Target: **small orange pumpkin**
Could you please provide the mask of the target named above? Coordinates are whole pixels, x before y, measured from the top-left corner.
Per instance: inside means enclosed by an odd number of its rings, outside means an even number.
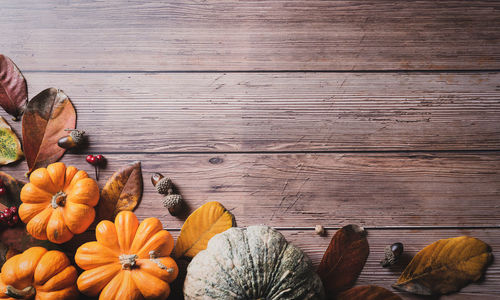
[[[26,229],[33,237],[42,240],[48,240],[55,243],[63,243],[69,240],[76,234],[82,233],[88,228],[95,218],[95,207],[99,200],[99,189],[95,180],[88,177],[87,173],[72,166],[66,167],[62,162],[50,164],[47,168],[36,169],[30,176],[30,182],[22,188],[20,198],[23,203],[19,208],[19,215],[22,221],[27,224]]]
[[[96,296],[100,294],[99,299],[111,300],[126,299],[134,300],[139,299],[166,299],[170,293],[170,284],[178,275],[178,268],[176,262],[169,256],[174,246],[174,242],[170,233],[163,229],[161,222],[156,218],[149,218],[139,223],[135,214],[129,211],[122,211],[115,217],[115,223],[105,220],[100,222],[96,228],[96,241],[86,243],[79,247],[75,256],[75,261],[79,267],[85,270],[79,277],[77,281],[78,289],[83,293],[89,296]]]
[[[36,300],[69,299],[74,299],[78,297],[78,291],[76,286],[77,274],[76,268],[70,264],[68,257],[63,253],[59,251],[49,251],[42,247],[32,247],[20,254],[14,256],[7,260],[1,269],[0,278],[0,299],[30,299],[36,295]]]

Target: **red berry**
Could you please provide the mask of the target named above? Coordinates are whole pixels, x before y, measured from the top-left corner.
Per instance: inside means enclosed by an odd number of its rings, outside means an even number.
[[[101,163],[104,161],[104,156],[99,154],[100,155],[96,155],[95,157],[96,159],[96,163],[100,164]]]
[[[89,164],[94,165],[96,164],[96,157],[92,155],[87,155],[86,160]]]
[[[7,219],[4,214],[0,212],[0,222],[5,224],[7,221]]]
[[[11,221],[15,223],[16,225],[19,221],[19,217],[16,215],[13,216]]]
[[[18,211],[18,208],[14,206],[12,207],[10,207],[10,212],[14,215],[16,215]]]
[[[1,186],[0,187],[0,196],[4,195],[4,193],[5,195],[7,191],[5,187]]]
[[[11,220],[10,219],[7,223],[9,227],[13,227],[17,224],[15,223]]]

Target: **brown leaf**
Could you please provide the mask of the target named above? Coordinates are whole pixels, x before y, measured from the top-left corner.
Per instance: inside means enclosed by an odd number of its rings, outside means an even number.
[[[13,249],[17,250],[21,252],[26,250],[31,247],[37,246],[41,246],[46,248],[50,250],[63,250],[62,245],[57,245],[50,242],[46,240],[38,240],[33,237],[27,232],[25,224],[21,222],[21,224],[18,224],[16,227],[8,228],[0,232],[0,239],[4,244]]]
[[[27,94],[27,87],[25,79],[15,64],[7,57],[0,54],[0,106],[17,120],[21,114],[22,115],[25,109],[28,95]]]
[[[64,154],[65,150],[57,145],[58,140],[69,133],[64,129],[74,129],[76,124],[76,112],[71,102],[66,94],[61,90],[53,88],[49,88],[41,92],[28,103],[22,122],[23,144],[25,154],[29,169],[29,173],[35,169],[41,167],[45,167],[49,164],[55,162]]]
[[[22,203],[20,199],[20,192],[25,183],[17,180],[8,174],[0,171],[0,177],[7,191],[6,194],[0,196],[0,203],[5,206],[8,207],[14,206],[18,207]]]
[[[0,269],[7,260],[13,256],[19,253],[21,253],[20,252],[13,248],[7,245],[2,242],[0,242]]]
[[[214,201],[206,203],[197,209],[188,217],[183,225],[175,247],[173,256],[177,258],[184,256],[187,257],[193,257],[199,252],[206,249],[208,242],[213,236],[230,228],[234,225],[234,216],[222,206],[219,202]]]
[[[366,231],[361,227],[357,225],[347,225],[336,232],[331,241],[322,259],[317,271],[323,282],[327,294],[336,294],[353,286],[356,280],[363,268],[369,253],[369,246],[366,237]]]
[[[372,285],[365,286],[360,286],[352,288],[341,293],[337,296],[336,300],[401,300],[402,298],[390,291],[384,288],[378,286]]]
[[[458,291],[469,283],[479,280],[492,259],[491,248],[485,243],[478,239],[466,236],[439,240],[427,246],[418,253],[412,260],[403,272],[397,282],[393,287],[400,290],[422,295],[436,295],[449,293]]]
[[[14,133],[9,125],[4,118],[0,116],[0,165],[5,165],[17,161],[23,157],[23,153],[21,149],[21,144],[16,134]]]
[[[143,181],[141,167],[141,163],[137,161],[123,167],[112,175],[108,180],[101,193],[101,196],[97,210],[100,220],[106,219],[109,220],[113,220],[117,213],[124,210],[132,211],[136,207],[142,196],[143,188]]]

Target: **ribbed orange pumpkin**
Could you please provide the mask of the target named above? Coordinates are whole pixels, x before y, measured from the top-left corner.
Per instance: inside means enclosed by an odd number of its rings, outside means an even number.
[[[59,251],[49,251],[42,247],[32,247],[20,254],[16,255],[9,259],[2,267],[0,277],[0,299],[31,299],[36,294],[36,300],[69,299],[76,299],[79,293],[76,286],[76,282],[78,274],[75,267],[71,265],[69,260],[65,254]]]
[[[86,243],[79,247],[75,256],[75,261],[84,271],[77,280],[78,290],[89,296],[96,296],[100,294],[99,299],[111,300],[126,299],[134,300],[141,299],[166,299],[170,293],[170,283],[177,277],[178,269],[176,262],[169,256],[174,246],[173,238],[168,231],[164,230],[160,221],[155,218],[148,218],[139,224],[137,217],[131,211],[122,211],[116,216],[114,225],[111,221],[101,221],[96,228],[96,241]]]
[[[55,243],[63,243],[71,239],[74,234],[82,233],[88,228],[95,218],[95,207],[99,200],[99,189],[95,180],[88,177],[87,173],[72,166],[66,167],[62,162],[50,164],[47,168],[36,169],[30,176],[30,182],[22,188],[20,196],[22,203],[18,211],[22,222],[27,223],[26,230],[34,237],[41,240],[48,240]]]

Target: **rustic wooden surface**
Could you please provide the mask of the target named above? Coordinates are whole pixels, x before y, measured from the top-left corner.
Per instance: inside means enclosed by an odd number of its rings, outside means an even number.
[[[89,132],[90,146],[80,153],[69,153],[61,160],[94,173],[85,160],[86,153],[103,153],[110,161],[101,173],[100,186],[119,166],[135,160],[142,160],[145,192],[137,213],[139,217],[157,216],[176,237],[184,219],[171,217],[162,207],[148,177],[158,170],[173,178],[192,210],[207,201],[218,200],[235,214],[238,225],[267,224],[279,228],[287,238],[307,252],[317,266],[336,228],[353,222],[368,229],[371,254],[357,284],[377,284],[387,288],[398,279],[402,265],[386,270],[377,265],[386,244],[403,241],[410,257],[424,246],[438,239],[470,234],[490,244],[497,257],[500,246],[500,1],[375,1],[277,1],[118,1],[22,1],[6,0],[0,6],[0,52],[12,58],[27,78],[30,98],[49,86],[61,88],[70,96],[78,112],[78,127]],[[500,264],[495,260],[481,283],[468,285],[463,291],[440,299],[500,299]],[[0,168],[21,179],[27,168],[25,162]],[[326,237],[315,236],[313,226],[320,223],[328,228]],[[20,123],[9,122],[20,135]],[[92,239],[92,230],[78,239]],[[407,294],[401,294],[404,299],[423,299]]]

